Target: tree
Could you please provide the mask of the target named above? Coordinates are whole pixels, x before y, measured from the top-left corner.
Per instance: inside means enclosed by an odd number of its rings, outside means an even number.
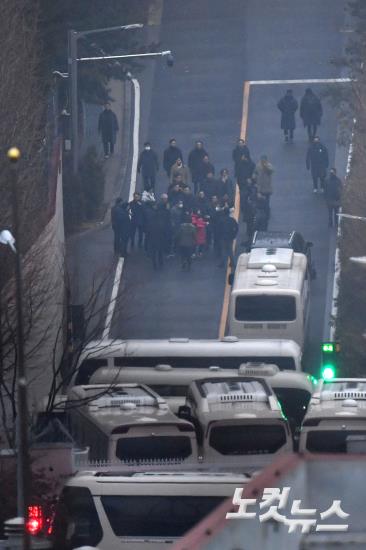
[[[55,254],[46,247],[33,247],[23,262],[24,284],[23,306],[24,310],[25,344],[25,353],[30,416],[29,423],[31,428],[40,409],[51,413],[57,406],[57,396],[66,389],[76,371],[79,357],[87,343],[100,340],[103,331],[110,297],[108,293],[114,278],[114,262],[92,275],[91,288],[87,290],[84,306],[84,328],[82,337],[72,340],[65,330],[70,320],[68,275],[62,271],[65,282],[65,289],[59,284],[60,272],[63,268],[65,261],[61,254]],[[16,340],[16,315],[14,299],[14,282],[11,278],[1,289],[0,298],[0,340],[1,344],[0,363],[0,417],[2,446],[15,448],[15,423],[17,415],[16,386],[17,369]],[[121,292],[116,298],[116,311],[123,306],[123,296]]]
[[[364,181],[366,170],[366,75],[365,61],[366,57],[366,4],[361,0],[351,0],[348,8],[355,31],[347,44],[344,58],[337,62],[345,68],[352,82],[336,88],[329,96],[338,109],[340,125],[344,141],[352,142],[352,156],[342,200],[342,210],[347,213],[363,216],[366,210],[366,193]],[[365,342],[363,337],[366,327],[366,301],[365,272],[361,267],[348,261],[351,256],[363,256],[366,252],[366,236],[362,222],[344,219],[342,223],[342,236],[340,242],[341,275],[339,283],[340,289],[338,300],[338,317],[336,323],[337,338],[341,342],[342,374],[352,376],[364,374]]]

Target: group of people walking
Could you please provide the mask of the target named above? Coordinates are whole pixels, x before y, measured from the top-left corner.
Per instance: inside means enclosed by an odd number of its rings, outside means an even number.
[[[321,123],[323,112],[321,101],[311,88],[307,88],[300,102],[300,116],[307,131],[310,144],[306,156],[306,168],[311,171],[313,186],[313,193],[323,193],[327,204],[329,215],[329,225],[333,226],[337,224],[337,215],[340,204],[341,198],[342,185],[341,180],[337,177],[335,168],[331,169],[327,178],[327,173],[329,166],[329,156],[327,148],[320,140],[317,134],[318,127]],[[290,88],[280,100],[277,105],[281,113],[281,128],[284,133],[285,142],[292,142],[294,138],[294,131],[296,127],[296,113],[299,107],[298,101],[295,98]]]
[[[234,216],[236,188],[236,183],[239,189],[242,220],[246,223],[247,239],[242,244],[250,243],[256,230],[267,231],[271,212],[270,201],[273,191],[272,177],[275,169],[265,154],[257,162],[253,161],[247,144],[240,138],[232,152],[234,178],[230,178],[229,169],[223,168],[217,176],[215,167],[201,140],[196,141],[185,162],[182,151],[177,145],[176,138],[171,138],[163,154],[162,163],[168,182],[166,192],[156,199],[155,188],[159,166],[159,159],[150,142],[146,142],[138,160],[137,169],[142,177],[144,191],[134,193],[133,200],[128,203],[119,198],[112,209],[112,225],[115,237],[114,244],[115,253],[124,257],[137,246],[144,249],[151,257],[154,269],[163,268],[166,258],[180,255],[182,270],[190,270],[192,258],[199,257],[212,248],[220,266],[225,266],[228,258],[234,267],[233,242],[238,232],[238,224]],[[306,128],[310,142],[306,157],[306,168],[311,171],[314,193],[323,192],[328,206],[330,226],[336,225],[341,196],[342,183],[333,167],[327,176],[329,161],[328,150],[316,134],[323,112],[320,100],[309,87],[300,101],[300,115]],[[277,102],[281,115],[281,124],[286,142],[293,142],[296,125],[295,115],[299,107],[291,89]],[[103,120],[108,121],[111,141],[106,142],[105,150],[109,154],[113,152],[113,135],[117,132],[110,106],[106,106]]]

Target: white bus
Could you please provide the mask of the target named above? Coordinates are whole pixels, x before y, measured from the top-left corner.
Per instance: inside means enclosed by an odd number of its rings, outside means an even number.
[[[342,453],[359,452],[366,453],[366,379],[340,379],[322,380],[312,398],[301,428],[299,447],[300,452],[323,453]]]
[[[203,463],[218,463],[223,462],[227,465],[241,463],[246,467],[257,469],[265,466],[272,462],[275,456],[281,453],[293,451],[293,443],[289,425],[276,397],[263,378],[245,377],[237,376],[232,378],[210,378],[193,381],[189,388],[186,403],[179,411],[180,416],[194,424],[196,428],[198,447]]]
[[[186,338],[178,338],[147,340],[104,340],[90,342],[84,349],[79,359],[71,385],[80,385],[88,383],[93,373],[101,367],[154,367],[160,364],[167,364],[174,368],[207,368],[213,365],[218,366],[223,369],[230,368],[238,368],[242,363],[255,362],[273,364],[277,365],[280,370],[292,370],[301,371],[302,352],[298,344],[290,340],[273,339],[269,340],[258,339],[244,341],[232,336],[227,336],[220,340],[193,340]]]
[[[91,546],[103,550],[110,550],[119,548],[127,550],[161,550],[168,548],[218,506],[227,498],[232,498],[237,487],[243,487],[251,478],[242,474],[195,472],[168,472],[132,473],[111,471],[106,473],[96,472],[83,472],[69,480],[63,490],[56,512],[53,533],[53,550],[70,550],[78,547]]]
[[[291,370],[280,371],[278,366],[262,363],[247,363],[242,365],[237,369],[223,369],[218,366],[213,366],[206,368],[179,368],[168,365],[157,365],[153,367],[100,367],[90,378],[90,384],[144,383],[167,401],[170,409],[174,412],[178,412],[180,406],[184,405],[190,383],[195,380],[203,378],[246,376],[264,377],[266,381],[276,395],[292,427],[300,427],[308,404],[315,387],[315,378],[303,372],[298,372]]]
[[[266,339],[285,339],[294,340],[302,349],[305,341],[309,314],[310,288],[309,284],[310,280],[306,256],[295,252],[291,249],[274,248],[270,249],[259,249],[254,249],[248,254],[241,254],[238,260],[231,293],[229,312],[229,334],[236,336],[241,339],[261,338]]]
[[[165,460],[176,462],[190,461],[195,462],[197,458],[197,449],[195,429],[191,423],[183,421],[173,414],[164,400],[149,388],[140,384],[94,384],[86,386],[75,386],[69,390],[66,405],[67,420],[71,433],[78,445],[90,448],[89,457],[91,461],[99,461],[136,463]]]

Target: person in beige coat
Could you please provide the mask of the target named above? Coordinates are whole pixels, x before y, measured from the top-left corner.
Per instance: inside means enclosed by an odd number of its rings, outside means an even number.
[[[170,177],[170,183],[172,184],[175,182],[177,175],[182,175],[182,180],[185,186],[189,185],[189,169],[183,164],[181,159],[179,158],[178,158],[171,168]]]
[[[266,200],[268,219],[270,214],[270,198],[273,191],[272,182],[272,177],[274,170],[272,164],[268,160],[267,155],[262,155],[259,162],[257,164],[253,174],[253,178],[256,183],[258,193],[260,193]]]

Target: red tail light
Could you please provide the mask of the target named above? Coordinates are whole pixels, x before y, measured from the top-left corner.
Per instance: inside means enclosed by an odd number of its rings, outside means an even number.
[[[28,506],[28,517],[26,525],[26,528],[29,534],[35,536],[41,533],[43,529],[44,525],[44,519],[42,507],[38,505]]]

